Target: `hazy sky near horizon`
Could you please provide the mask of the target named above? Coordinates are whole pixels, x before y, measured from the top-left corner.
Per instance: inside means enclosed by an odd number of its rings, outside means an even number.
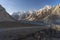
[[[45,6],[46,5],[52,5],[50,6],[56,5],[60,3],[60,0],[0,0],[0,4],[4,7],[9,14],[12,14],[13,12],[24,11],[35,9],[37,10]]]

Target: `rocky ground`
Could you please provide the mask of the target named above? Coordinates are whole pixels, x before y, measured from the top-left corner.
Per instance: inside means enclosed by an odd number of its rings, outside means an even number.
[[[51,29],[42,29],[44,30],[36,31],[36,32],[25,35],[21,35],[17,30],[17,32],[13,31],[3,31],[1,32],[0,30],[0,40],[60,40],[60,31],[58,31]]]

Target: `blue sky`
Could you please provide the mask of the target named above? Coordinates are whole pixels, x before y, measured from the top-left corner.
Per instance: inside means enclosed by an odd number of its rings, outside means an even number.
[[[57,5],[59,2],[60,4],[60,0],[0,0],[0,4],[5,8],[7,12],[11,14],[11,13],[19,11],[25,11],[35,9],[37,10],[45,6],[46,5],[52,5],[50,6]]]

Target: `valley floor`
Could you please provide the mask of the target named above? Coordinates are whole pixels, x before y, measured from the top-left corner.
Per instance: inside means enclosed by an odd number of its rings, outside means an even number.
[[[42,27],[37,26],[35,27],[21,27],[9,28],[0,29],[0,40],[60,40],[60,31],[52,30],[54,29],[45,28],[41,26]]]

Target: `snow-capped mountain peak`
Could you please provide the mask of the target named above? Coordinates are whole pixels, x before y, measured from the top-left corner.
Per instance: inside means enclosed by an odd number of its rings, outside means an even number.
[[[23,14],[18,17],[21,19],[21,16],[24,16],[24,19],[27,20],[33,21],[36,20],[34,21],[39,20],[45,20],[46,19],[51,15],[56,13],[57,14],[59,14],[60,12],[58,13],[55,12],[58,12],[60,9],[60,3],[59,5],[52,7],[54,6],[47,5],[40,9],[36,11],[37,10],[28,10],[27,12],[23,13],[21,13]]]
[[[49,9],[53,7],[49,5],[46,5],[47,6],[43,7]]]

